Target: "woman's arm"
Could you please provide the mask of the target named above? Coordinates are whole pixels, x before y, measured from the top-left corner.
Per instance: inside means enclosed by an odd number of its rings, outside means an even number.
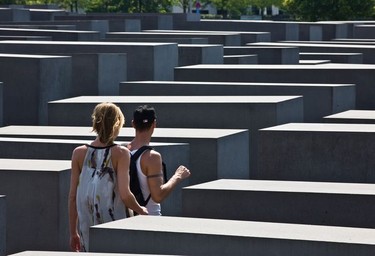
[[[173,190],[177,185],[179,183],[184,179],[190,176],[190,171],[184,166],[179,166],[176,170],[174,174],[168,181],[168,182],[164,184],[163,174],[162,167],[162,160],[161,156],[158,152],[154,151],[149,151],[149,153],[144,154],[145,158],[142,157],[143,163],[142,170],[145,169],[145,174],[147,177],[148,184],[153,201],[159,203],[163,201]]]
[[[130,161],[130,151],[126,148],[121,146],[117,148],[120,150],[116,153],[118,161],[117,162],[117,178],[120,196],[125,205],[139,214],[147,215],[148,213],[146,208],[139,205],[130,189],[129,183],[130,183],[129,171]]]
[[[70,241],[70,245],[72,250],[78,252],[80,251],[80,237],[77,230],[78,216],[76,202],[76,195],[79,179],[80,173],[82,166],[82,156],[84,148],[78,146],[73,152],[71,162],[71,172],[70,187],[68,204],[69,214]]]

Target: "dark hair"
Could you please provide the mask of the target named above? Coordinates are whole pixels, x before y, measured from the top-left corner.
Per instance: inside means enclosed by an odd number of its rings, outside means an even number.
[[[122,112],[119,107],[112,103],[104,102],[97,105],[94,110],[92,114],[92,121],[93,127],[92,125],[93,130],[97,133],[100,141],[105,144],[109,144],[113,143],[119,132],[119,131],[124,124],[125,123],[125,119]]]
[[[142,131],[150,129],[156,117],[155,109],[153,107],[146,105],[142,105],[138,107],[134,110],[133,117],[133,123],[136,130]]]

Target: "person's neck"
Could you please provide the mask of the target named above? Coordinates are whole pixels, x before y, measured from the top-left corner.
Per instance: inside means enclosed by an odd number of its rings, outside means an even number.
[[[145,145],[149,145],[150,141],[151,141],[151,137],[149,134],[143,133],[136,133],[135,137],[128,145],[128,149],[130,150],[134,150],[138,149],[143,146]]]
[[[97,137],[91,144],[92,146],[99,147],[105,147],[113,144],[113,142],[110,142],[106,144],[101,142],[99,138]]]

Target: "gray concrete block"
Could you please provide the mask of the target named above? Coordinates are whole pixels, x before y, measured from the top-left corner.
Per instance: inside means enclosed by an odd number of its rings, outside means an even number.
[[[355,108],[355,86],[348,84],[322,84],[300,83],[261,83],[229,82],[195,82],[173,81],[134,81],[132,82],[122,82],[120,85],[120,95],[129,96],[144,96],[148,95],[159,96],[164,96],[178,95],[182,96],[197,95],[244,95],[303,95],[304,122],[313,122],[322,121],[322,117],[332,114]],[[319,101],[315,100],[319,97]]]
[[[175,81],[208,81],[212,82],[217,81],[226,82],[248,82],[309,83],[356,84],[356,109],[375,109],[375,104],[374,100],[375,94],[375,88],[372,83],[374,79],[375,69],[374,65],[342,64],[325,64],[323,65],[232,65],[199,65],[184,67],[179,67],[175,68]]]
[[[52,37],[42,36],[0,36],[0,40],[30,40],[34,41],[37,40],[42,41],[40,40],[47,41],[53,40],[50,38]]]
[[[264,32],[269,32],[271,36],[271,41],[294,40],[298,40],[299,32],[299,24],[292,22],[275,21],[271,21],[239,20],[212,20],[208,19],[206,20],[194,21],[190,21],[182,24],[178,27],[175,27],[175,29],[193,30],[232,31],[241,31]]]
[[[130,32],[137,32],[141,31],[141,20],[137,19],[130,19],[118,20],[114,20],[110,19],[109,21],[108,19],[109,25],[109,32],[117,32],[121,31]]]
[[[301,123],[290,123],[288,124],[262,129],[259,132],[258,165],[258,172],[255,178],[260,179],[312,181],[335,182],[364,183],[375,183],[374,161],[373,155],[375,154],[373,145],[375,141],[375,125],[367,124]]]
[[[71,57],[62,56],[32,55],[8,54],[0,54],[0,80],[4,82],[3,91],[3,125],[16,124],[46,124],[47,118],[47,105],[48,101],[65,97],[69,93],[71,82]]]
[[[22,9],[6,8],[0,8],[0,21],[2,22],[6,21],[5,22],[13,21],[11,22],[26,21],[30,21],[30,11],[26,9]]]
[[[331,63],[331,61],[329,60],[299,60],[299,64],[302,65],[319,65]]]
[[[110,31],[110,25],[109,20],[77,20],[57,21],[43,21],[21,22],[13,22],[1,23],[1,27],[11,27],[42,29],[61,29],[66,28],[63,30],[70,30],[91,31],[98,31],[100,34],[100,38],[104,38],[106,33]],[[125,24],[124,21],[121,22]]]
[[[314,225],[286,224],[261,222],[226,220],[156,216],[137,216],[137,217],[116,221],[101,225],[90,227],[90,250],[97,252],[136,253],[150,253],[196,255],[268,255],[295,256],[299,255],[314,256],[318,255],[325,256],[340,255],[344,256],[355,255],[372,255],[375,247],[375,230],[362,228],[335,227]],[[145,246],[144,241],[154,241]],[[166,247],[164,241],[172,241]]]
[[[37,29],[33,29],[11,28],[0,28],[0,35],[17,36],[23,36],[27,35],[32,36],[49,36],[55,41],[98,41],[100,38],[100,33],[95,31],[87,31],[65,30],[55,30]]]
[[[194,184],[224,178],[233,178],[244,179],[249,178],[249,132],[246,130],[222,129],[203,129],[163,128],[156,128],[152,137],[152,142],[189,143],[190,151],[189,169],[195,174],[188,179],[188,184]],[[8,126],[0,128],[0,137],[7,137],[53,139],[95,139],[90,127],[81,127],[73,126],[69,127],[59,126]],[[119,140],[131,141],[134,137],[135,133],[133,128],[122,128],[118,137]]]
[[[179,30],[173,29],[175,30],[145,30],[142,32],[157,33],[164,33],[171,34],[169,33],[182,34],[195,34],[199,35],[216,34],[221,35],[219,34],[229,35],[227,34],[239,35],[240,37],[240,45],[244,45],[248,43],[259,42],[269,42],[271,37],[269,32],[263,32],[241,31],[220,31],[192,30]],[[210,44],[211,43],[215,43],[213,44],[219,43],[221,42],[216,40],[214,42],[212,37]],[[226,40],[225,43],[220,43],[222,44],[227,45],[231,42],[228,40]],[[234,45],[238,45],[236,41]],[[232,46],[234,41],[232,39]]]
[[[72,252],[62,252],[50,251],[27,251],[14,254],[8,255],[9,256],[85,256],[89,253],[80,252],[82,253]],[[94,253],[90,252],[90,255],[95,256],[150,256],[154,254],[133,254],[123,253],[119,254],[113,253]],[[158,254],[158,256],[164,256],[159,254]]]
[[[235,47],[237,46],[224,46],[224,55],[228,55],[251,54],[258,54],[258,64],[299,64],[299,49],[295,47],[277,47],[245,46]]]
[[[61,41],[41,42],[43,41],[0,41],[0,52],[12,52],[32,54],[38,53],[41,54],[50,54],[95,53],[126,53],[128,63],[132,63],[131,65],[127,65],[127,80],[142,80],[146,79],[153,80],[173,80],[174,76],[173,70],[178,64],[178,49],[177,44],[169,43],[131,43],[109,42],[83,42]]]
[[[107,39],[108,38],[153,38],[158,37],[173,38],[177,37],[182,38],[207,38],[209,44],[218,44],[230,46],[241,46],[241,38],[240,34],[233,33],[227,32],[211,32],[203,33],[205,32],[197,33],[199,32],[193,33],[189,33],[175,32],[171,29],[170,32],[144,32],[146,31],[138,32],[110,32],[106,34]]]
[[[6,213],[6,196],[4,195],[0,195],[0,254],[1,256],[5,256],[6,254],[6,220],[7,222]]]
[[[326,41],[332,40],[338,38],[348,38],[349,34],[350,27],[348,23],[343,21],[322,21],[320,22],[296,22],[299,26],[299,40],[304,41],[322,41],[322,40]]]
[[[257,135],[257,129],[290,122],[303,122],[303,101],[301,96],[112,96],[101,97],[99,96],[86,97],[78,97],[49,102],[49,125],[78,126],[83,126],[91,123],[90,117],[93,107],[100,102],[107,101],[113,102],[120,107],[127,118],[131,120],[134,109],[140,105],[144,104],[148,104],[155,107],[158,117],[158,127],[171,128],[198,128],[231,129],[249,129],[250,133],[250,137],[249,141],[250,145],[250,173],[249,178],[251,175],[252,169],[256,169]]]
[[[323,36],[323,30],[322,25],[320,25],[316,23],[304,22],[298,22],[299,28],[299,40],[310,41],[318,41],[322,40]]]
[[[13,22],[13,23],[4,24],[0,24],[0,27],[3,28],[14,28],[33,29],[39,29],[58,30],[72,30],[76,29],[76,26],[74,25],[67,24],[63,25],[55,24],[44,24],[24,23],[17,23]]]
[[[251,55],[230,55],[224,56],[224,64],[258,64],[258,56],[257,54]]]
[[[200,45],[196,44],[178,44],[178,65],[181,66],[201,64],[223,64],[224,59],[223,58],[223,46],[221,45],[204,44]]]
[[[159,37],[147,38],[107,38],[103,39],[103,41],[112,42],[165,42],[181,44],[208,44],[208,38],[194,38],[196,37],[190,38],[179,38],[178,35],[176,37],[172,38]]]
[[[77,53],[71,54],[72,58],[72,88],[68,95],[74,96],[83,95],[119,95],[119,83],[127,80],[127,54],[121,53],[91,53],[82,54]]]
[[[52,139],[30,138],[0,138],[0,158],[25,159],[36,159],[59,160],[70,160],[73,149],[80,145],[90,143],[90,140],[74,140]],[[180,164],[187,166],[189,166],[190,152],[189,145],[185,143],[151,143],[150,145],[163,155],[163,160],[166,164],[168,169],[168,178],[171,176]],[[181,187],[188,185],[188,180],[183,180],[162,204],[162,213],[165,215],[177,215],[181,214]],[[115,143],[124,144],[129,142],[120,140]],[[0,193],[2,193],[1,188],[0,189]]]
[[[95,14],[91,14],[79,15],[81,14],[76,15],[60,16],[55,17],[55,20],[104,20],[117,20],[136,19],[140,20],[141,30],[154,29],[164,29],[173,30],[173,16],[169,14],[147,13],[97,13]]]
[[[327,116],[323,118],[323,121],[329,123],[348,123],[369,124],[375,124],[375,111],[373,110],[355,110],[351,109],[353,110],[349,110],[331,115]]]
[[[375,29],[375,25],[355,25],[354,27],[353,34],[353,38],[366,39],[375,39],[374,33]]]
[[[372,217],[375,205],[371,202],[375,200],[375,184],[313,182],[262,180],[244,180],[222,179],[183,188],[183,216],[216,219],[225,219],[303,224],[371,228],[375,227]]]
[[[30,13],[30,21],[52,21],[54,20],[56,16],[63,15],[64,15],[68,12],[62,9],[29,9]]]
[[[7,159],[1,158],[0,177],[0,193],[6,195],[7,210],[6,253],[8,254],[28,250],[67,250],[69,246],[68,213],[66,205],[67,205],[70,175],[70,161],[17,159]]]
[[[363,64],[363,54],[361,53],[318,53],[300,52],[299,54],[300,60],[330,60],[330,62],[335,63],[344,63],[359,64]]]
[[[304,41],[300,41],[296,42],[271,43],[253,43],[252,45],[270,46],[297,47],[300,49],[300,52],[308,52],[331,53],[363,53],[363,64],[375,64],[375,45],[356,44],[352,43],[351,44],[343,43],[336,43],[339,41],[331,41],[333,42],[325,41],[316,41],[312,42]]]

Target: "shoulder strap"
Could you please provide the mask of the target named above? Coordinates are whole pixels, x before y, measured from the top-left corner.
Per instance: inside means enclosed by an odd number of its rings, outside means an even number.
[[[143,146],[137,150],[134,154],[131,155],[131,157],[135,162],[143,152],[147,150],[151,150],[153,148],[150,146],[145,145]]]

